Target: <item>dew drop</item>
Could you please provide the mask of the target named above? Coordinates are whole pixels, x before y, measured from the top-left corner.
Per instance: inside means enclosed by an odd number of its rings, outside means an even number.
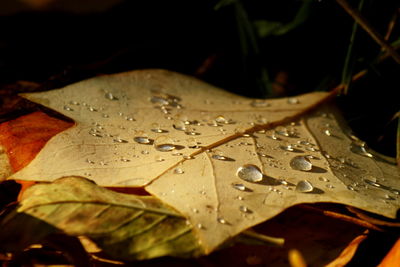
[[[159,151],[164,152],[168,152],[174,150],[176,147],[173,140],[167,136],[165,136],[163,135],[154,140],[154,147]]]
[[[366,150],[366,143],[361,141],[357,142],[353,142],[351,145],[350,150],[355,153],[360,155],[372,158],[374,156]]]
[[[325,129],[327,130],[324,130],[324,134],[328,136],[332,136],[332,134],[329,129]]]
[[[297,156],[293,158],[292,159],[290,162],[290,167],[295,170],[306,171],[310,171],[312,168],[312,164],[309,160],[309,159],[303,156]]]
[[[161,162],[165,160],[165,159],[158,155],[155,157],[155,159],[157,162]]]
[[[319,177],[318,179],[323,182],[329,182],[329,180],[327,178],[323,177]]]
[[[128,143],[128,141],[120,138],[118,137],[112,140],[115,142],[120,143]]]
[[[239,200],[243,200],[245,199],[241,196],[237,196],[237,199]]]
[[[136,120],[132,117],[127,116],[126,115],[125,120],[130,121],[134,121]]]
[[[223,161],[228,159],[224,156],[224,155],[222,151],[218,150],[215,150],[213,155],[211,157],[214,159]]]
[[[240,183],[233,183],[232,186],[233,188],[238,190],[240,191],[244,191],[246,190],[246,186]]]
[[[141,154],[145,155],[149,154],[149,151],[145,150],[143,150],[142,149]]]
[[[158,96],[152,96],[150,100],[152,103],[160,105],[160,106],[169,105],[169,104],[168,100],[162,97]]]
[[[224,124],[228,124],[228,121],[224,116],[220,115],[218,116],[214,119],[217,123]]]
[[[347,189],[351,191],[355,191],[355,188],[353,186],[349,185],[348,184]]]
[[[195,226],[199,229],[204,229],[204,226],[200,223],[199,223]]]
[[[72,109],[72,108],[68,106],[64,106],[63,109],[67,111],[74,111],[74,109]]]
[[[218,218],[217,221],[222,224],[226,224],[228,222],[223,218]]]
[[[283,136],[289,137],[289,133],[286,127],[279,126],[281,127],[277,127],[277,130],[276,128],[275,133],[280,135]]]
[[[184,170],[180,168],[176,168],[175,170],[174,168],[174,173],[177,174],[183,174],[184,172]]]
[[[151,144],[152,140],[147,137],[143,136],[136,136],[138,137],[134,137],[134,141],[140,144]]]
[[[104,96],[105,96],[106,99],[111,100],[118,100],[118,98],[114,96],[111,92],[106,92]]]
[[[73,105],[79,105],[79,102],[75,101],[70,101],[69,103]]]
[[[186,125],[183,121],[179,120],[175,120],[173,126],[174,129],[181,131],[185,131],[187,130]]]
[[[87,109],[92,112],[97,112],[97,109],[91,106]]]
[[[157,123],[152,123],[151,126],[151,131],[157,133],[163,133],[168,131],[161,129],[161,126]]]
[[[102,115],[103,118],[109,118],[109,115],[104,113]]]
[[[246,213],[251,213],[251,212],[250,208],[249,210],[247,206],[240,206],[239,209],[241,212]]]
[[[294,151],[294,149],[292,145],[288,145],[286,146],[280,146],[280,148],[286,151]]]
[[[306,180],[301,180],[303,181],[299,181],[296,186],[296,191],[303,193],[312,192],[314,189],[313,185],[308,181]]]
[[[257,166],[250,164],[245,164],[237,169],[236,175],[240,178],[246,181],[253,182],[259,182],[263,179],[263,175],[261,171]]]
[[[296,98],[288,98],[287,101],[288,104],[298,104],[301,102]]]
[[[326,187],[329,189],[333,189],[334,187],[334,186],[330,184],[326,184]]]
[[[124,162],[129,162],[132,160],[125,158],[121,158],[121,161]]]
[[[270,106],[270,103],[266,102],[268,101],[262,100],[254,100],[249,104],[252,106],[257,108],[268,107]]]

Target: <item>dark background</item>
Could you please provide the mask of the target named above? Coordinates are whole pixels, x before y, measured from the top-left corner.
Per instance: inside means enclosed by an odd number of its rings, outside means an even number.
[[[8,90],[7,96],[11,95],[10,88],[15,88],[14,93],[26,90],[45,90],[58,87],[96,75],[148,68],[164,68],[195,76],[217,86],[242,95],[265,98],[292,95],[319,90],[330,90],[339,84],[353,24],[352,18],[334,1],[313,1],[306,21],[287,34],[256,39],[259,51],[250,50],[245,54],[241,45],[243,38],[239,30],[243,22],[238,16],[234,3],[214,10],[217,1],[203,0],[181,1],[150,0],[142,1],[87,1],[92,3],[84,6],[77,1],[47,1],[17,1],[5,0],[0,5],[0,90]],[[357,35],[355,72],[368,68],[368,75],[352,85],[348,95],[339,97],[337,102],[355,133],[371,147],[384,154],[395,156],[396,122],[390,120],[399,109],[399,98],[395,95],[399,90],[400,67],[390,58],[379,64],[371,64],[381,50],[364,31],[360,30]],[[275,0],[271,1],[243,0],[241,5],[250,22],[262,19],[283,22],[290,22],[303,2],[299,0]],[[383,34],[399,6],[393,1],[371,1],[366,1],[363,13],[372,25]],[[268,91],[260,79],[261,69],[268,70],[272,91]],[[390,42],[399,39],[400,32],[398,24],[394,29]],[[21,86],[21,81],[35,82],[35,87],[30,84]],[[359,1],[349,1],[354,7]]]

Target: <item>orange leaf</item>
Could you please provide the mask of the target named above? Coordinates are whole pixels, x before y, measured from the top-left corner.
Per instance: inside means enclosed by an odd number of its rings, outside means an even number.
[[[398,239],[396,243],[378,266],[379,267],[387,267],[398,266],[400,262],[400,239]]]

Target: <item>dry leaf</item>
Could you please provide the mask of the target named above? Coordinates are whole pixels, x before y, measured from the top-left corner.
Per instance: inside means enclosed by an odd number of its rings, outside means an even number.
[[[192,227],[182,216],[153,197],[144,197],[117,193],[100,187],[85,179],[76,177],[60,178],[52,184],[37,184],[26,190],[18,208],[9,213],[1,222],[1,227],[8,230],[0,232],[0,250],[5,251],[19,251],[34,243],[39,242],[48,235],[61,231],[67,234],[77,236],[83,235],[90,238],[108,254],[116,258],[126,260],[145,259],[167,255],[178,256],[195,256],[201,254],[202,250],[192,231]]]
[[[147,70],[99,77],[71,85],[58,90],[24,95],[28,99],[53,109],[73,119],[78,124],[52,138],[32,162],[12,177],[18,179],[50,181],[65,175],[85,176],[104,186],[146,186],[147,190],[185,215],[196,228],[197,234],[206,252],[210,252],[227,239],[254,225],[273,217],[288,207],[299,203],[318,202],[334,202],[341,203],[394,218],[399,207],[399,175],[393,160],[369,151],[363,142],[350,135],[340,116],[333,107],[322,104],[332,96],[325,93],[312,93],[293,98],[266,100],[254,100],[231,94],[189,77],[167,71]]]

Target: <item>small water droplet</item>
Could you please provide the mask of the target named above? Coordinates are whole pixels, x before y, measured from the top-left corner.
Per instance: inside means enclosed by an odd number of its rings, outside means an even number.
[[[121,158],[121,161],[124,162],[129,162],[132,160],[125,158]]]
[[[174,171],[175,174],[183,174],[184,172],[184,170],[180,168],[175,168]]]
[[[87,109],[92,112],[97,112],[97,109],[91,106]]]
[[[261,171],[257,166],[250,164],[245,164],[237,169],[236,175],[240,178],[247,181],[252,182],[259,182],[263,179],[263,175]]]
[[[90,164],[94,164],[96,162],[92,161],[94,160],[86,159],[86,162]]]
[[[161,126],[157,123],[152,123],[151,126],[151,131],[157,133],[164,133],[168,131],[161,129]]]
[[[204,229],[204,226],[200,223],[199,223],[195,226],[199,229]]]
[[[245,199],[241,196],[237,196],[237,199],[239,200],[243,200]]]
[[[240,206],[239,209],[241,212],[246,213],[251,213],[251,210],[246,206]]]
[[[334,187],[334,186],[330,184],[326,184],[326,187],[329,189],[333,189]]]
[[[291,97],[293,98],[288,98],[287,101],[288,104],[296,104],[300,103],[298,99],[296,98]]]
[[[79,105],[79,102],[75,101],[70,101],[69,103],[73,105]]]
[[[355,191],[355,188],[353,186],[349,185],[348,184],[347,189],[351,191]]]
[[[292,145],[288,145],[286,146],[280,146],[280,148],[286,151],[294,151],[294,149]]]
[[[127,116],[126,115],[125,120],[130,121],[134,121],[136,120],[132,117]]]
[[[245,191],[246,190],[246,186],[240,183],[233,183],[232,186],[233,188],[241,191]]]
[[[64,106],[63,109],[67,111],[74,111],[74,109],[72,109],[72,108],[68,106]]]
[[[155,155],[155,159],[157,162],[161,162],[165,160],[165,159],[158,155],[156,157]]]
[[[150,100],[152,103],[160,105],[160,106],[169,105],[169,104],[168,100],[162,97],[158,96],[152,96],[150,99]]]
[[[118,100],[118,98],[114,96],[111,92],[106,92],[104,96],[105,96],[106,99],[111,100]]]
[[[128,143],[128,141],[120,138],[118,137],[112,140],[115,142],[120,143]]]
[[[364,179],[364,182],[368,184],[369,185],[376,187],[378,187],[378,188],[382,186],[381,184],[376,182],[376,178],[374,177],[373,179],[375,180],[373,181],[374,180]]]
[[[309,145],[311,144],[307,141],[305,140],[301,140],[296,142],[299,144],[304,145]]]
[[[292,159],[290,162],[290,167],[295,170],[306,171],[310,171],[312,168],[312,164],[309,160],[309,159],[303,156],[297,156],[293,158]]]
[[[274,134],[273,134],[269,136],[267,136],[267,137],[273,140],[279,140],[281,139]]]
[[[327,130],[324,130],[324,134],[328,136],[332,136],[332,134],[329,129],[325,129]]]
[[[218,218],[217,221],[222,224],[226,224],[228,222],[223,218]]]
[[[329,182],[329,179],[328,179],[324,177],[319,177],[318,179],[323,182]]]
[[[306,180],[301,180],[303,181],[299,181],[296,186],[296,191],[303,193],[312,192],[314,189],[313,185],[308,181]]]
[[[145,136],[136,136],[138,137],[134,137],[134,141],[140,144],[151,144],[152,140]]]
[[[141,154],[145,155],[149,154],[149,151],[145,150],[143,150],[142,149]]]
[[[374,156],[366,150],[366,143],[361,141],[356,141],[351,144],[350,150],[355,153],[360,155],[372,158]]]
[[[249,104],[252,106],[258,108],[267,107],[271,106],[270,103],[266,102],[268,101],[262,100],[254,100]]]
[[[286,180],[282,179],[278,180],[278,182],[282,185],[288,185],[288,182]]]
[[[109,118],[109,115],[104,113],[102,115],[103,118]]]

